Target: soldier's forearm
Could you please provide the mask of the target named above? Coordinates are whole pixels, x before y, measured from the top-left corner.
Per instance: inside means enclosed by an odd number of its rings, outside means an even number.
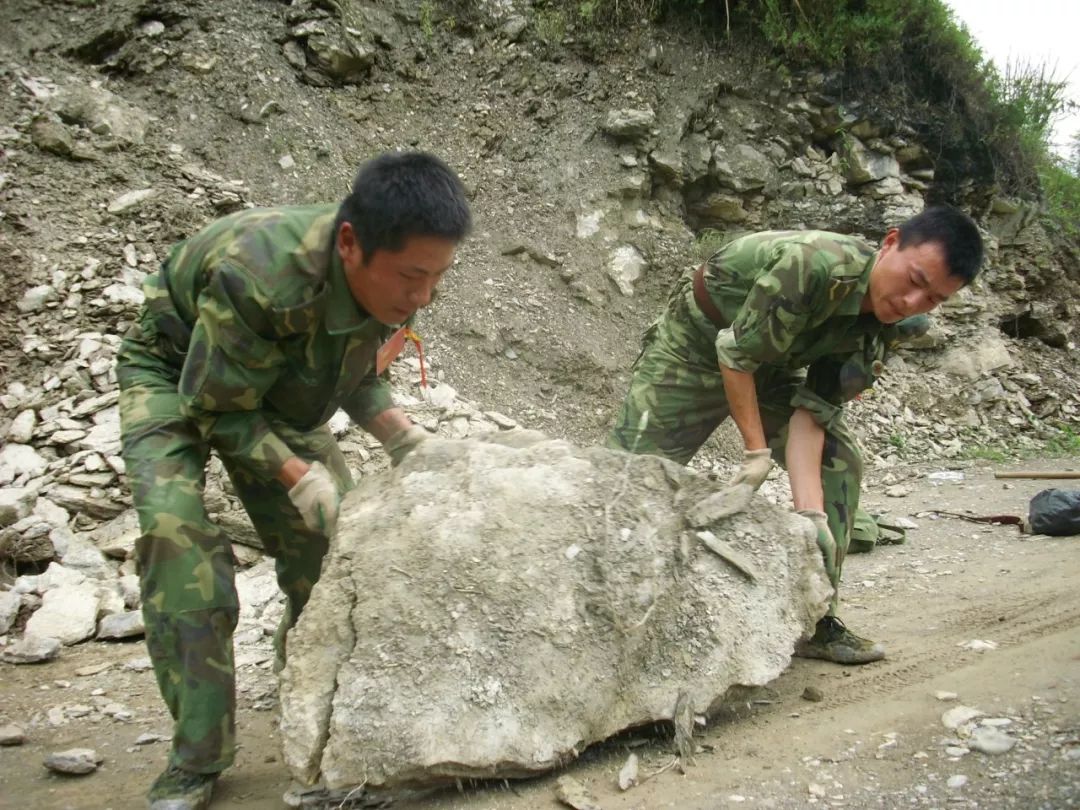
[[[824,510],[824,499],[821,475],[821,466],[825,436],[825,431],[815,420],[808,410],[796,408],[789,422],[789,433],[786,448],[786,463],[789,474],[795,510]]]
[[[292,456],[285,461],[276,477],[287,489],[291,489],[308,471],[310,467],[309,463],[297,456]]]
[[[724,388],[731,415],[743,439],[746,450],[759,450],[767,447],[756,394],[753,374],[721,366]]]
[[[392,436],[412,426],[412,422],[400,407],[392,407],[377,414],[362,426],[364,430],[370,433],[384,445]]]

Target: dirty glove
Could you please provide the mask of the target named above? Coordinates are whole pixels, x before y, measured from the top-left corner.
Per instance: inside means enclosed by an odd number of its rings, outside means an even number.
[[[418,444],[431,436],[430,432],[418,425],[413,424],[410,427],[397,432],[384,443],[384,448],[391,460],[391,466],[398,466],[407,454],[414,449]]]
[[[316,460],[311,464],[308,470],[293,487],[288,490],[288,497],[299,512],[306,526],[312,530],[328,536],[332,534],[336,525],[340,501],[340,496],[335,480],[326,467]]]
[[[817,544],[822,553],[827,573],[834,588],[838,586],[838,574],[836,562],[837,550],[835,540],[828,526],[826,514],[822,511],[805,509],[798,510],[798,514],[809,519],[814,525],[817,531]]]
[[[766,479],[772,467],[771,449],[766,448],[758,450],[745,450],[742,464],[736,474],[728,483],[729,487],[742,484],[749,484],[753,492],[757,490]]]

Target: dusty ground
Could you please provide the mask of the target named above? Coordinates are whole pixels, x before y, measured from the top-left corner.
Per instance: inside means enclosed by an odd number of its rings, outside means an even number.
[[[1080,590],[1076,586],[1079,539],[1022,536],[1015,528],[920,514],[933,509],[976,514],[1024,514],[1031,495],[1055,482],[994,479],[991,466],[979,465],[960,470],[964,480],[937,483],[925,476],[943,465],[890,470],[914,488],[905,498],[885,498],[872,483],[866,498],[872,507],[916,520],[907,542],[849,558],[844,615],[850,626],[886,642],[890,654],[884,662],[854,669],[798,659],[774,684],[700,732],[698,761],[683,773],[672,767],[672,747],[664,729],[647,729],[587,752],[564,771],[587,786],[604,810],[620,809],[832,806],[860,808],[897,807],[1080,808]],[[151,674],[126,668],[146,653],[140,642],[124,645],[87,644],[67,649],[59,660],[45,665],[4,668],[0,721],[22,723],[29,733],[26,745],[0,750],[0,794],[7,806],[131,809],[142,806],[142,792],[164,762],[166,742],[135,746],[141,734],[170,732]],[[277,748],[273,700],[264,693],[265,671],[249,668],[243,674],[239,735],[243,746],[235,766],[221,782],[213,807],[277,807],[288,782]],[[554,776],[508,784],[475,785],[393,804],[405,810],[519,810],[557,806]],[[956,760],[944,750],[953,734],[942,725],[941,714],[959,703],[1011,721],[1005,730],[1021,741],[1009,752],[994,756],[972,752]],[[92,746],[106,758],[100,770],[87,778],[59,778],[41,766],[49,751]],[[117,701],[131,713],[131,720],[73,718],[56,727],[48,722],[48,709],[96,702]],[[656,775],[624,793],[616,787],[616,776],[630,750],[639,754],[642,776]],[[1080,468],[1078,462],[1043,460],[1024,468]],[[998,648],[979,653],[960,646],[974,640],[994,642]],[[78,676],[79,668],[106,662],[113,666],[95,675]],[[819,703],[802,697],[809,685],[823,693]],[[967,776],[964,787],[948,788],[949,778]],[[955,701],[938,700],[937,692],[955,692]]]

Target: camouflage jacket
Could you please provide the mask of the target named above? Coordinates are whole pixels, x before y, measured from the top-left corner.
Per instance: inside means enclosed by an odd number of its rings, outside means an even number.
[[[730,242],[707,260],[705,289],[728,325],[721,329],[702,319],[715,345],[719,365],[751,373],[766,364],[793,371],[806,369],[806,377],[790,405],[809,409],[824,424],[839,416],[841,404],[866,389],[881,372],[885,351],[910,331],[925,331],[928,323],[924,317],[918,324],[887,326],[861,310],[877,250],[856,237],[820,231],[774,231],[751,234]]]
[[[178,387],[185,409],[216,447],[265,463],[273,471],[292,453],[273,430],[275,422],[304,431],[323,425],[340,406],[361,426],[393,405],[388,383],[374,373],[376,352],[394,330],[370,317],[356,303],[349,290],[334,239],[335,205],[250,209],[223,218],[173,247],[161,270],[145,280],[146,306],[158,334],[168,340],[179,375]]]

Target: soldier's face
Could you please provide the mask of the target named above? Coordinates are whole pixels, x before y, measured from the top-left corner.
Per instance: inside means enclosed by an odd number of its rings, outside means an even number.
[[[872,312],[881,323],[894,323],[908,317],[933,310],[963,287],[964,279],[949,274],[943,249],[938,242],[926,242],[901,249],[899,245],[899,231],[893,228],[887,234],[870,275],[870,283],[862,308],[864,312]]]
[[[430,303],[434,290],[453,261],[457,243],[450,240],[433,236],[410,236],[399,251],[378,250],[369,257],[365,257],[350,225],[343,222],[338,234],[338,248],[349,288],[355,300],[370,315],[383,324],[396,324],[407,320],[414,312]]]

